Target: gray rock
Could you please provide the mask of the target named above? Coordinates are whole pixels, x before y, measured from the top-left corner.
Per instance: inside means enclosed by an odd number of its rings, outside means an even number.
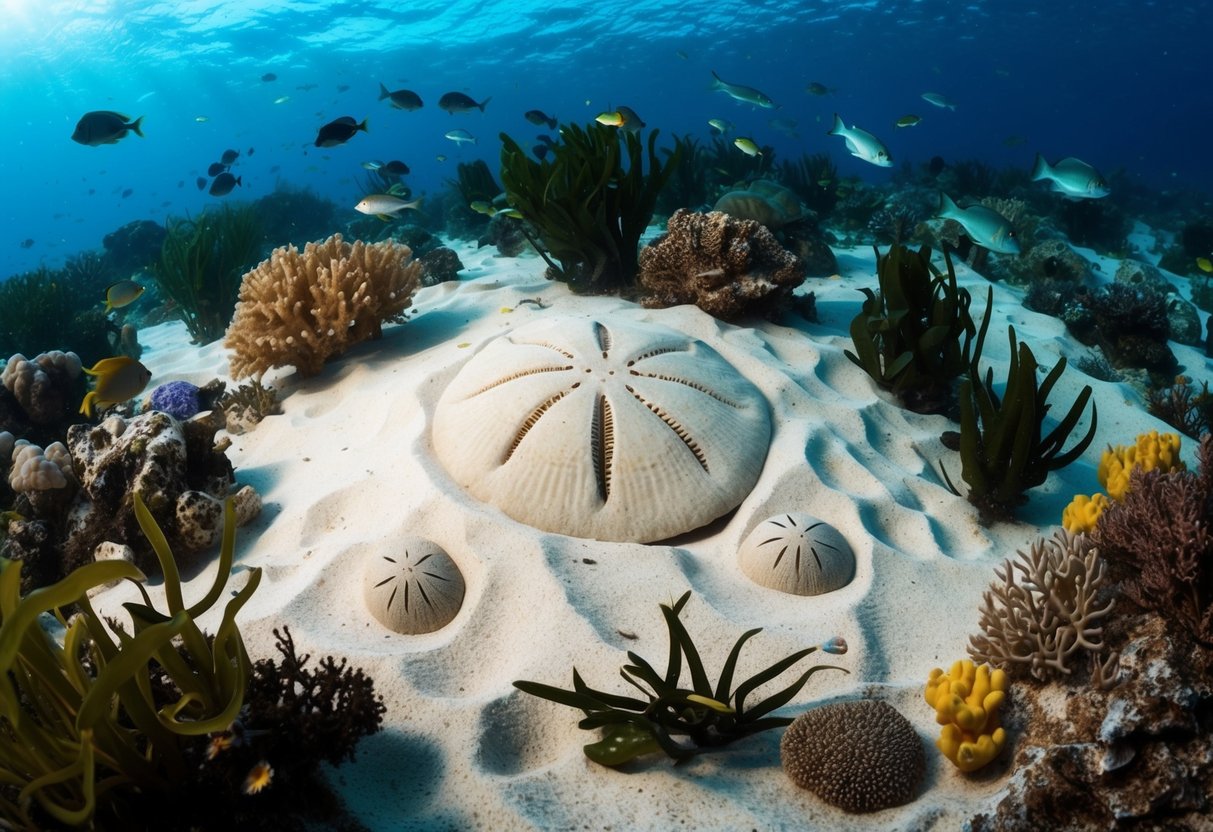
[[[1199,346],[1203,343],[1202,328],[1199,314],[1195,305],[1174,293],[1169,293],[1166,298],[1168,323],[1170,328],[1170,338],[1178,343],[1190,346]]]
[[[1120,264],[1115,275],[1115,281],[1124,284],[1140,289],[1150,289],[1165,294],[1175,292],[1175,287],[1163,277],[1162,272],[1155,266],[1135,260],[1125,259]]]

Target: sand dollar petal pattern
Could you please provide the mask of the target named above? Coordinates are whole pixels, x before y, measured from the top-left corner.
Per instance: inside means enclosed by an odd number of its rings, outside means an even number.
[[[647,323],[568,317],[537,321],[489,343],[461,369],[441,397],[434,415],[433,442],[439,460],[457,484],[516,520],[552,532],[610,541],[650,542],[695,529],[735,508],[748,494],[762,470],[771,434],[769,409],[759,390],[707,344],[671,329]]]
[[[465,581],[459,568],[447,553],[434,543],[416,538],[406,538],[395,542],[392,553],[376,553],[366,562],[363,581],[365,601],[369,610],[385,627],[399,633],[415,635],[437,631],[454,619],[462,605],[465,593]]]
[[[773,516],[759,524],[742,543],[740,553],[741,567],[747,576],[762,586],[797,595],[819,595],[839,589],[851,581],[855,572],[855,556],[850,546],[838,530],[824,521],[804,513],[787,513]]]

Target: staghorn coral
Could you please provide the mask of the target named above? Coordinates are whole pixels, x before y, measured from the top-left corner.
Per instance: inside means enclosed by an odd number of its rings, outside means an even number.
[[[302,376],[318,375],[328,357],[342,354],[350,345],[380,336],[383,321],[397,319],[408,306],[422,274],[421,264],[411,261],[411,248],[391,242],[368,245],[360,241],[346,243],[339,233],[322,242],[307,244],[302,252],[293,246],[276,248],[269,258],[244,275],[235,315],[227,332],[225,346],[232,350],[231,367],[233,377],[260,376],[273,367],[293,365]]]
[[[910,722],[888,703],[877,700],[859,700],[833,703],[813,708],[797,717],[784,733],[780,743],[783,768],[790,779],[799,786],[811,791],[824,801],[851,813],[865,813],[902,805],[913,800],[925,773],[926,763],[922,742]]]
[[[974,659],[1012,672],[1026,668],[1035,678],[1044,681],[1051,670],[1069,675],[1073,670],[1066,662],[1081,649],[1097,656],[1104,651],[1102,620],[1111,610],[1113,601],[1100,606],[1099,597],[1106,571],[1098,551],[1085,535],[1073,535],[1061,530],[1050,540],[1042,539],[1032,545],[1028,553],[1019,550],[1017,560],[1008,559],[994,572],[998,578],[985,593],[979,623],[983,633],[970,638],[969,655]]]
[[[1199,472],[1132,469],[1128,491],[1102,513],[1093,536],[1124,594],[1142,608],[1165,613],[1168,622],[1178,623],[1202,643],[1213,646],[1213,537],[1210,533],[1210,522],[1213,517],[1213,434],[1203,435],[1198,453]]]
[[[946,674],[940,667],[931,670],[924,694],[927,703],[936,710],[936,722],[943,726],[936,745],[944,755],[963,772],[972,772],[988,764],[1000,753],[1006,742],[1006,731],[1000,724],[999,711],[1005,700],[1008,681],[1004,670],[992,670],[986,663],[979,667],[969,660],[957,660]]]
[[[730,321],[752,313],[773,315],[804,279],[804,268],[799,258],[784,249],[767,228],[752,220],[739,220],[717,210],[704,214],[680,209],[669,220],[667,233],[640,251],[638,280],[645,295],[642,303],[649,308],[691,303],[716,317]]]

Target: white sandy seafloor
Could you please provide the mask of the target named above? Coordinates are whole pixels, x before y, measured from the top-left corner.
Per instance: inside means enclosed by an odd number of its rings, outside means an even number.
[[[1003,558],[1050,533],[1073,494],[1098,490],[1095,469],[1103,447],[1166,426],[1149,416],[1129,386],[1090,379],[1072,365],[1087,350],[1067,337],[1062,322],[1024,309],[1020,290],[994,284],[995,313],[984,355],[1005,379],[1008,322],[1048,368],[1063,354],[1072,362],[1051,397],[1054,416],[1067,410],[1084,383],[1093,385],[1100,431],[1083,458],[1033,491],[1019,522],[981,527],[970,504],[946,490],[936,468],[941,458],[960,487],[960,459],[938,440],[955,422],[902,410],[843,355],[861,298],[858,287],[876,285],[872,249],[837,249],[840,277],[808,280],[799,292],[816,292],[819,324],[789,314],[782,324],[725,325],[692,307],[648,311],[614,298],[580,297],[545,279],[539,258],[499,259],[491,248],[454,244],[466,268],[460,281],[418,291],[410,322],[386,328],[383,340],[359,345],[311,380],[278,369],[265,379],[280,389],[283,411],[234,441],[229,453],[241,484],[252,484],[266,500],[262,516],[237,534],[238,573],[255,565],[265,569],[261,587],[238,619],[252,657],[273,655],[272,628],[288,624],[301,653],[342,655],[371,674],[387,705],[384,730],[360,743],[356,761],[331,773],[353,814],[373,830],[638,829],[956,829],[975,813],[993,808],[1009,776],[1005,766],[964,776],[934,749],[937,727],[921,691],[930,670],[966,656],[967,637],[976,631],[980,596]],[[460,367],[491,339],[540,317],[560,314],[651,321],[689,333],[712,346],[760,389],[771,407],[774,432],[762,476],[738,509],[704,529],[657,545],[606,543],[537,531],[479,502],[454,485],[435,458],[430,437],[436,401]],[[844,657],[815,653],[796,667],[801,673],[815,660],[850,670],[818,672],[782,714],[793,716],[812,705],[863,696],[887,700],[912,722],[926,746],[928,768],[918,799],[908,805],[868,815],[846,815],[792,784],[780,769],[777,729],[676,767],[655,755],[618,772],[587,761],[581,747],[599,736],[575,727],[582,712],[522,694],[510,684],[521,678],[570,688],[574,665],[590,686],[625,693],[618,671],[630,649],[663,667],[668,641],[659,608],[689,589],[695,593],[682,616],[714,677],[738,635],[755,626],[764,630],[745,646],[739,680],[797,650],[841,635],[851,648]],[[456,620],[437,633],[409,637],[386,630],[367,612],[360,582],[365,561],[398,552],[402,536],[422,536],[444,547],[464,573],[468,592]],[[738,546],[754,526],[772,514],[804,510],[835,525],[858,558],[855,579],[841,591],[800,598],[759,587],[739,569]],[[172,322],[141,332],[153,385],[177,378],[202,383],[229,372],[222,345],[191,346],[183,326]],[[960,282],[973,293],[975,315],[983,309],[988,282],[960,265]],[[1181,366],[1204,368],[1200,352],[1173,344]],[[547,307],[518,303],[539,297]]]

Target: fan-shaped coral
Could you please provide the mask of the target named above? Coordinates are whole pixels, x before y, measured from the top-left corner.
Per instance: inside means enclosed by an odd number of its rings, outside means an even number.
[[[434,417],[433,442],[439,459],[457,483],[516,520],[553,532],[607,540],[648,542],[695,529],[736,507],[755,484],[765,459],[771,428],[767,405],[758,390],[710,347],[681,333],[651,324],[597,321],[586,318],[554,318],[530,324],[485,346],[459,373],[440,398]]]
[[[742,570],[753,580],[763,586],[796,595],[818,595],[837,590],[851,581],[855,570],[855,558],[849,544],[835,528],[824,521],[805,513],[789,513],[774,516],[760,523],[742,543],[740,557]]]
[[[386,627],[402,634],[421,634],[439,630],[454,619],[462,604],[465,592],[465,583],[461,571],[448,554],[435,544],[419,539],[408,539],[398,542],[398,551],[392,555],[376,555],[367,562],[364,573],[364,594],[369,610]]]
[[[270,257],[244,276],[235,313],[224,344],[233,352],[230,362],[233,377],[260,376],[272,367],[292,365],[304,376],[318,375],[327,359],[341,354],[352,344],[381,336],[381,324],[400,315],[410,304],[421,275],[421,265],[411,261],[411,248],[388,241],[369,245],[362,242],[346,243],[339,233],[320,243],[308,243],[301,253],[293,246],[275,248]]]
[[[721,211],[703,214],[680,209],[669,219],[667,233],[640,252],[638,280],[645,295],[643,304],[652,308],[691,303],[719,318],[731,320],[753,313],[768,315],[775,313],[805,277],[805,269],[799,258],[784,248],[766,227],[753,220],[736,219]]]
[[[871,812],[905,804],[913,799],[925,772],[926,762],[922,742],[910,722],[889,704],[874,699],[834,703],[814,708],[799,716],[786,730],[781,741],[781,756],[784,770],[796,784],[811,791],[828,803],[853,813]]]

